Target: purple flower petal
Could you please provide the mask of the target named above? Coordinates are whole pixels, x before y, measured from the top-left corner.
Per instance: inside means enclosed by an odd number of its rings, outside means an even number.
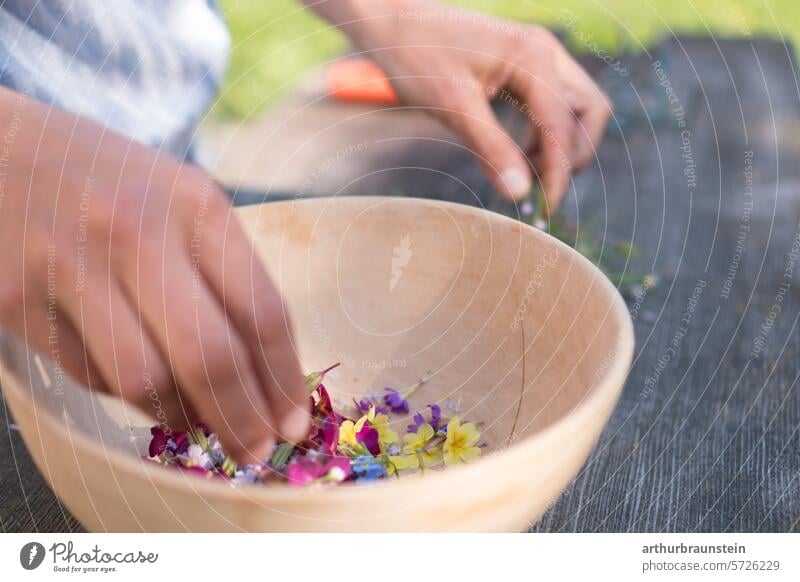
[[[370,400],[366,399],[356,400],[354,397],[353,401],[358,412],[364,414],[368,413],[370,409],[373,405]]]
[[[297,485],[304,485],[312,482],[320,477],[324,474],[324,466],[314,461],[304,458],[300,458],[293,461],[287,466],[286,473],[287,478],[290,484]]]
[[[171,441],[169,445],[169,449],[172,453],[177,455],[181,454],[185,454],[190,444],[190,443],[185,432],[179,432],[174,434]]]
[[[339,426],[337,423],[330,420],[325,420],[322,431],[323,435],[323,444],[325,451],[329,454],[333,454],[339,439]]]
[[[439,430],[442,417],[442,414],[440,406],[436,404],[432,404],[427,406],[431,409],[431,424],[434,430]]]
[[[423,416],[420,412],[416,412],[413,417],[413,423],[410,425],[408,425],[407,432],[412,433],[416,433],[419,427],[426,422]]]
[[[391,410],[395,414],[409,414],[409,405],[408,403],[401,393],[396,390],[388,387],[384,389],[387,393],[384,397],[384,402]]]
[[[333,410],[332,399],[323,384],[320,384],[316,390],[318,397],[317,401],[315,404],[312,397],[311,404],[313,417],[331,419],[340,424],[345,418]]]
[[[150,429],[152,437],[149,446],[149,457],[158,457],[166,449],[170,439],[170,435],[166,434],[160,426],[155,426]]]
[[[341,472],[342,478],[341,480],[345,480],[351,476],[351,462],[348,457],[340,456],[334,456],[325,464],[324,474],[330,475],[331,471],[335,469]]]
[[[365,425],[356,435],[357,442],[363,444],[372,455],[380,455],[379,434],[376,429]]]
[[[420,412],[415,413],[413,417],[413,424],[407,426],[407,433],[417,433],[418,427],[427,422],[431,425],[435,432],[441,428],[442,415],[440,406],[435,404],[430,404],[425,408],[429,408],[431,412],[431,420],[426,422],[424,415]]]
[[[333,456],[331,457],[321,457],[322,460],[328,459],[323,463],[319,461],[303,458],[299,458],[292,461],[287,467],[286,474],[289,483],[293,485],[306,485],[316,480],[328,475],[334,470],[338,473],[335,480],[339,481],[347,479],[350,475],[350,462],[349,458],[341,456]]]

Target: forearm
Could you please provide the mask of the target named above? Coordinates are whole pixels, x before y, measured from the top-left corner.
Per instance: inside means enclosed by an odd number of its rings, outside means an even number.
[[[336,26],[348,36],[356,47],[363,49],[374,48],[376,37],[381,35],[383,30],[397,22],[404,12],[427,10],[433,9],[437,4],[431,0],[301,0],[301,2],[327,21]]]

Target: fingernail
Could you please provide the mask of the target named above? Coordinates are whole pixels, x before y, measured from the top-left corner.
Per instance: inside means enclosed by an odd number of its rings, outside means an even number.
[[[529,175],[517,167],[507,168],[500,176],[505,185],[507,190],[515,200],[519,200],[525,198],[529,193],[532,184]]]
[[[289,413],[281,420],[279,427],[282,435],[288,440],[292,442],[296,442],[304,440],[308,437],[309,423],[309,412],[299,407],[293,407]]]

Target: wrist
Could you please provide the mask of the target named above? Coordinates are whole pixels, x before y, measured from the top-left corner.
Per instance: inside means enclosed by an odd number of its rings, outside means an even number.
[[[7,133],[12,124],[19,125],[20,121],[19,116],[21,112],[26,106],[29,99],[26,95],[12,90],[4,86],[0,86],[0,131]],[[18,127],[13,127],[15,134]]]

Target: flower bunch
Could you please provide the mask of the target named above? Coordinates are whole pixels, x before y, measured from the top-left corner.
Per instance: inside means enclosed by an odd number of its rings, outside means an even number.
[[[172,433],[159,426],[151,428],[152,437],[148,452],[150,460],[209,478],[222,478],[234,484],[251,483],[286,482],[292,485],[335,484],[347,481],[368,482],[411,471],[423,471],[436,466],[450,466],[475,460],[481,453],[481,436],[476,423],[462,423],[457,414],[447,417],[439,404],[431,404],[411,416],[411,422],[401,434],[394,429],[391,415],[406,416],[410,413],[408,397],[427,381],[427,377],[403,392],[388,387],[381,393],[373,393],[353,402],[353,419],[334,410],[333,401],[323,383],[324,376],[339,364],[322,371],[309,374],[305,381],[310,400],[311,428],[307,439],[298,443],[282,442],[277,445],[269,458],[258,464],[238,465],[224,452],[216,435],[200,422],[190,431]],[[451,405],[446,408],[448,412],[459,410]]]

